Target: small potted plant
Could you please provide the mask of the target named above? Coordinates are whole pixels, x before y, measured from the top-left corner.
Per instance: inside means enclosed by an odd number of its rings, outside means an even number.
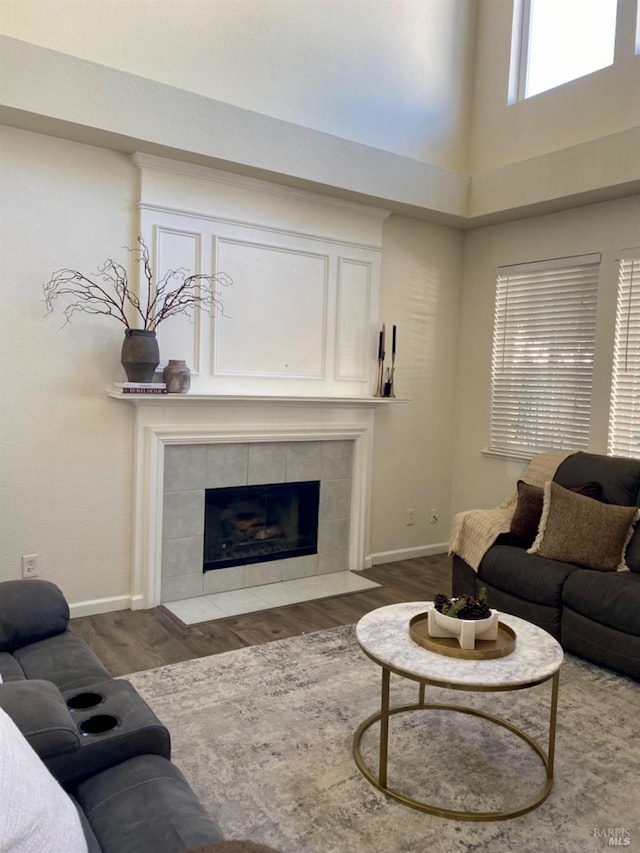
[[[142,237],[137,237],[138,248],[129,249],[141,269],[141,294],[137,293],[129,283],[126,270],[121,264],[108,257],[91,277],[76,270],[67,268],[56,271],[44,286],[44,300],[49,314],[59,303],[64,304],[65,326],[77,312],[111,317],[125,327],[125,336],[122,348],[121,361],[129,382],[151,382],[159,360],[159,355],[156,331],[161,322],[180,313],[190,317],[195,309],[224,312],[219,298],[218,285],[230,285],[233,281],[224,273],[187,275],[185,269],[168,269],[161,278],[156,279],[152,271],[149,251]]]
[[[499,615],[497,610],[492,610],[487,603],[487,588],[482,586],[476,599],[470,594],[451,599],[442,593],[435,595],[433,607],[429,610],[428,630],[431,637],[456,637],[462,649],[475,649],[475,639],[486,640],[493,640],[497,638]]]

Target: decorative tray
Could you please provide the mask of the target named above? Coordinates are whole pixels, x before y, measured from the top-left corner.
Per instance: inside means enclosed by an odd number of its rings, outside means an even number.
[[[509,655],[514,649],[516,644],[516,635],[514,630],[502,622],[498,622],[498,635],[496,640],[486,640],[476,639],[475,649],[461,649],[457,637],[430,637],[428,630],[428,612],[415,615],[410,621],[409,633],[412,640],[419,645],[433,652],[446,656],[464,659],[477,659],[484,660],[498,658]]]

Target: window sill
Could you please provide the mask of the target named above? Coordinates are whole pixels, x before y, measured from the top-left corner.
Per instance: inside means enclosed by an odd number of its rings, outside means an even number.
[[[530,462],[535,454],[522,451],[513,450],[509,451],[493,450],[484,448],[486,449],[481,450],[481,455],[491,458],[499,459],[507,461]]]

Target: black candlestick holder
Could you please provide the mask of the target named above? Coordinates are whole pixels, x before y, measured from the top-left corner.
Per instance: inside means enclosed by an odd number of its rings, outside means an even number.
[[[394,380],[395,366],[395,352],[393,352],[392,357],[391,368],[387,368],[387,379],[384,385],[382,394],[384,397],[395,398]]]

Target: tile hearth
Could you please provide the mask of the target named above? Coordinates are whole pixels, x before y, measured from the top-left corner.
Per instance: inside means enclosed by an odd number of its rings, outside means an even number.
[[[224,592],[177,601],[165,602],[163,606],[176,616],[186,625],[191,625],[206,621],[215,620],[311,600],[376,588],[379,584],[353,572],[337,572]]]

